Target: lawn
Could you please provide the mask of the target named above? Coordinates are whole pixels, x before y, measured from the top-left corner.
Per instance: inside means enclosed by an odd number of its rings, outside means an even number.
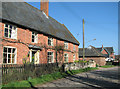
[[[85,72],[98,69],[99,68],[85,68],[83,69],[77,70],[73,70],[64,72],[60,73],[62,72],[56,72],[51,74],[43,75],[37,78],[31,79],[30,77],[28,80],[20,81],[11,82],[7,84],[2,85],[2,87],[9,87],[9,89],[10,89],[11,86],[11,89],[13,89],[13,87],[30,87],[34,88],[35,85],[40,84],[41,84],[55,80],[66,77],[67,76],[73,75],[79,73]]]
[[[105,68],[116,67],[114,65],[105,65],[100,67]]]

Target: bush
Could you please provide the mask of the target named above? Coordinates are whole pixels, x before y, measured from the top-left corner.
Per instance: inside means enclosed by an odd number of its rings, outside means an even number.
[[[76,63],[88,63],[88,61],[78,60],[73,61]]]
[[[96,67],[99,67],[98,63],[97,65],[96,63]]]
[[[112,61],[108,61],[107,60],[106,65],[112,65]]]

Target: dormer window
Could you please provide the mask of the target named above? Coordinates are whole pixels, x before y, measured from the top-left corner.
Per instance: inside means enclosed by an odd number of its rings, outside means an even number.
[[[68,42],[64,42],[64,49],[68,49]]]
[[[32,32],[32,41],[33,43],[37,43],[38,41],[38,34],[36,32]]]
[[[13,39],[17,39],[17,28],[14,26],[7,24],[5,24],[4,27],[4,37]]]
[[[48,38],[48,44],[49,46],[53,46],[53,38],[49,37]]]

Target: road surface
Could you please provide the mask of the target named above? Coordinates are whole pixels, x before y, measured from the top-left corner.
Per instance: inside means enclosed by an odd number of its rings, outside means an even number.
[[[101,88],[99,89],[103,88],[101,89],[105,88],[110,89],[110,88],[117,89],[119,88],[120,89],[119,86],[120,82],[119,84],[120,80],[119,82],[120,71],[118,67],[114,67],[110,68],[100,68],[99,70],[83,73],[82,73],[71,76],[61,79],[50,82],[45,84],[35,86],[37,87],[35,88],[39,87],[40,89],[40,87],[45,89],[49,87],[50,88],[51,86],[51,89],[53,88],[58,89],[64,88],[65,89],[92,89]]]

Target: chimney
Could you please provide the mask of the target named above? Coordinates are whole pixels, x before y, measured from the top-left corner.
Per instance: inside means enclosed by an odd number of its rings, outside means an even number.
[[[103,49],[103,44],[102,47]]]
[[[41,0],[41,9],[46,15],[48,18],[48,14],[49,4],[49,0]]]

